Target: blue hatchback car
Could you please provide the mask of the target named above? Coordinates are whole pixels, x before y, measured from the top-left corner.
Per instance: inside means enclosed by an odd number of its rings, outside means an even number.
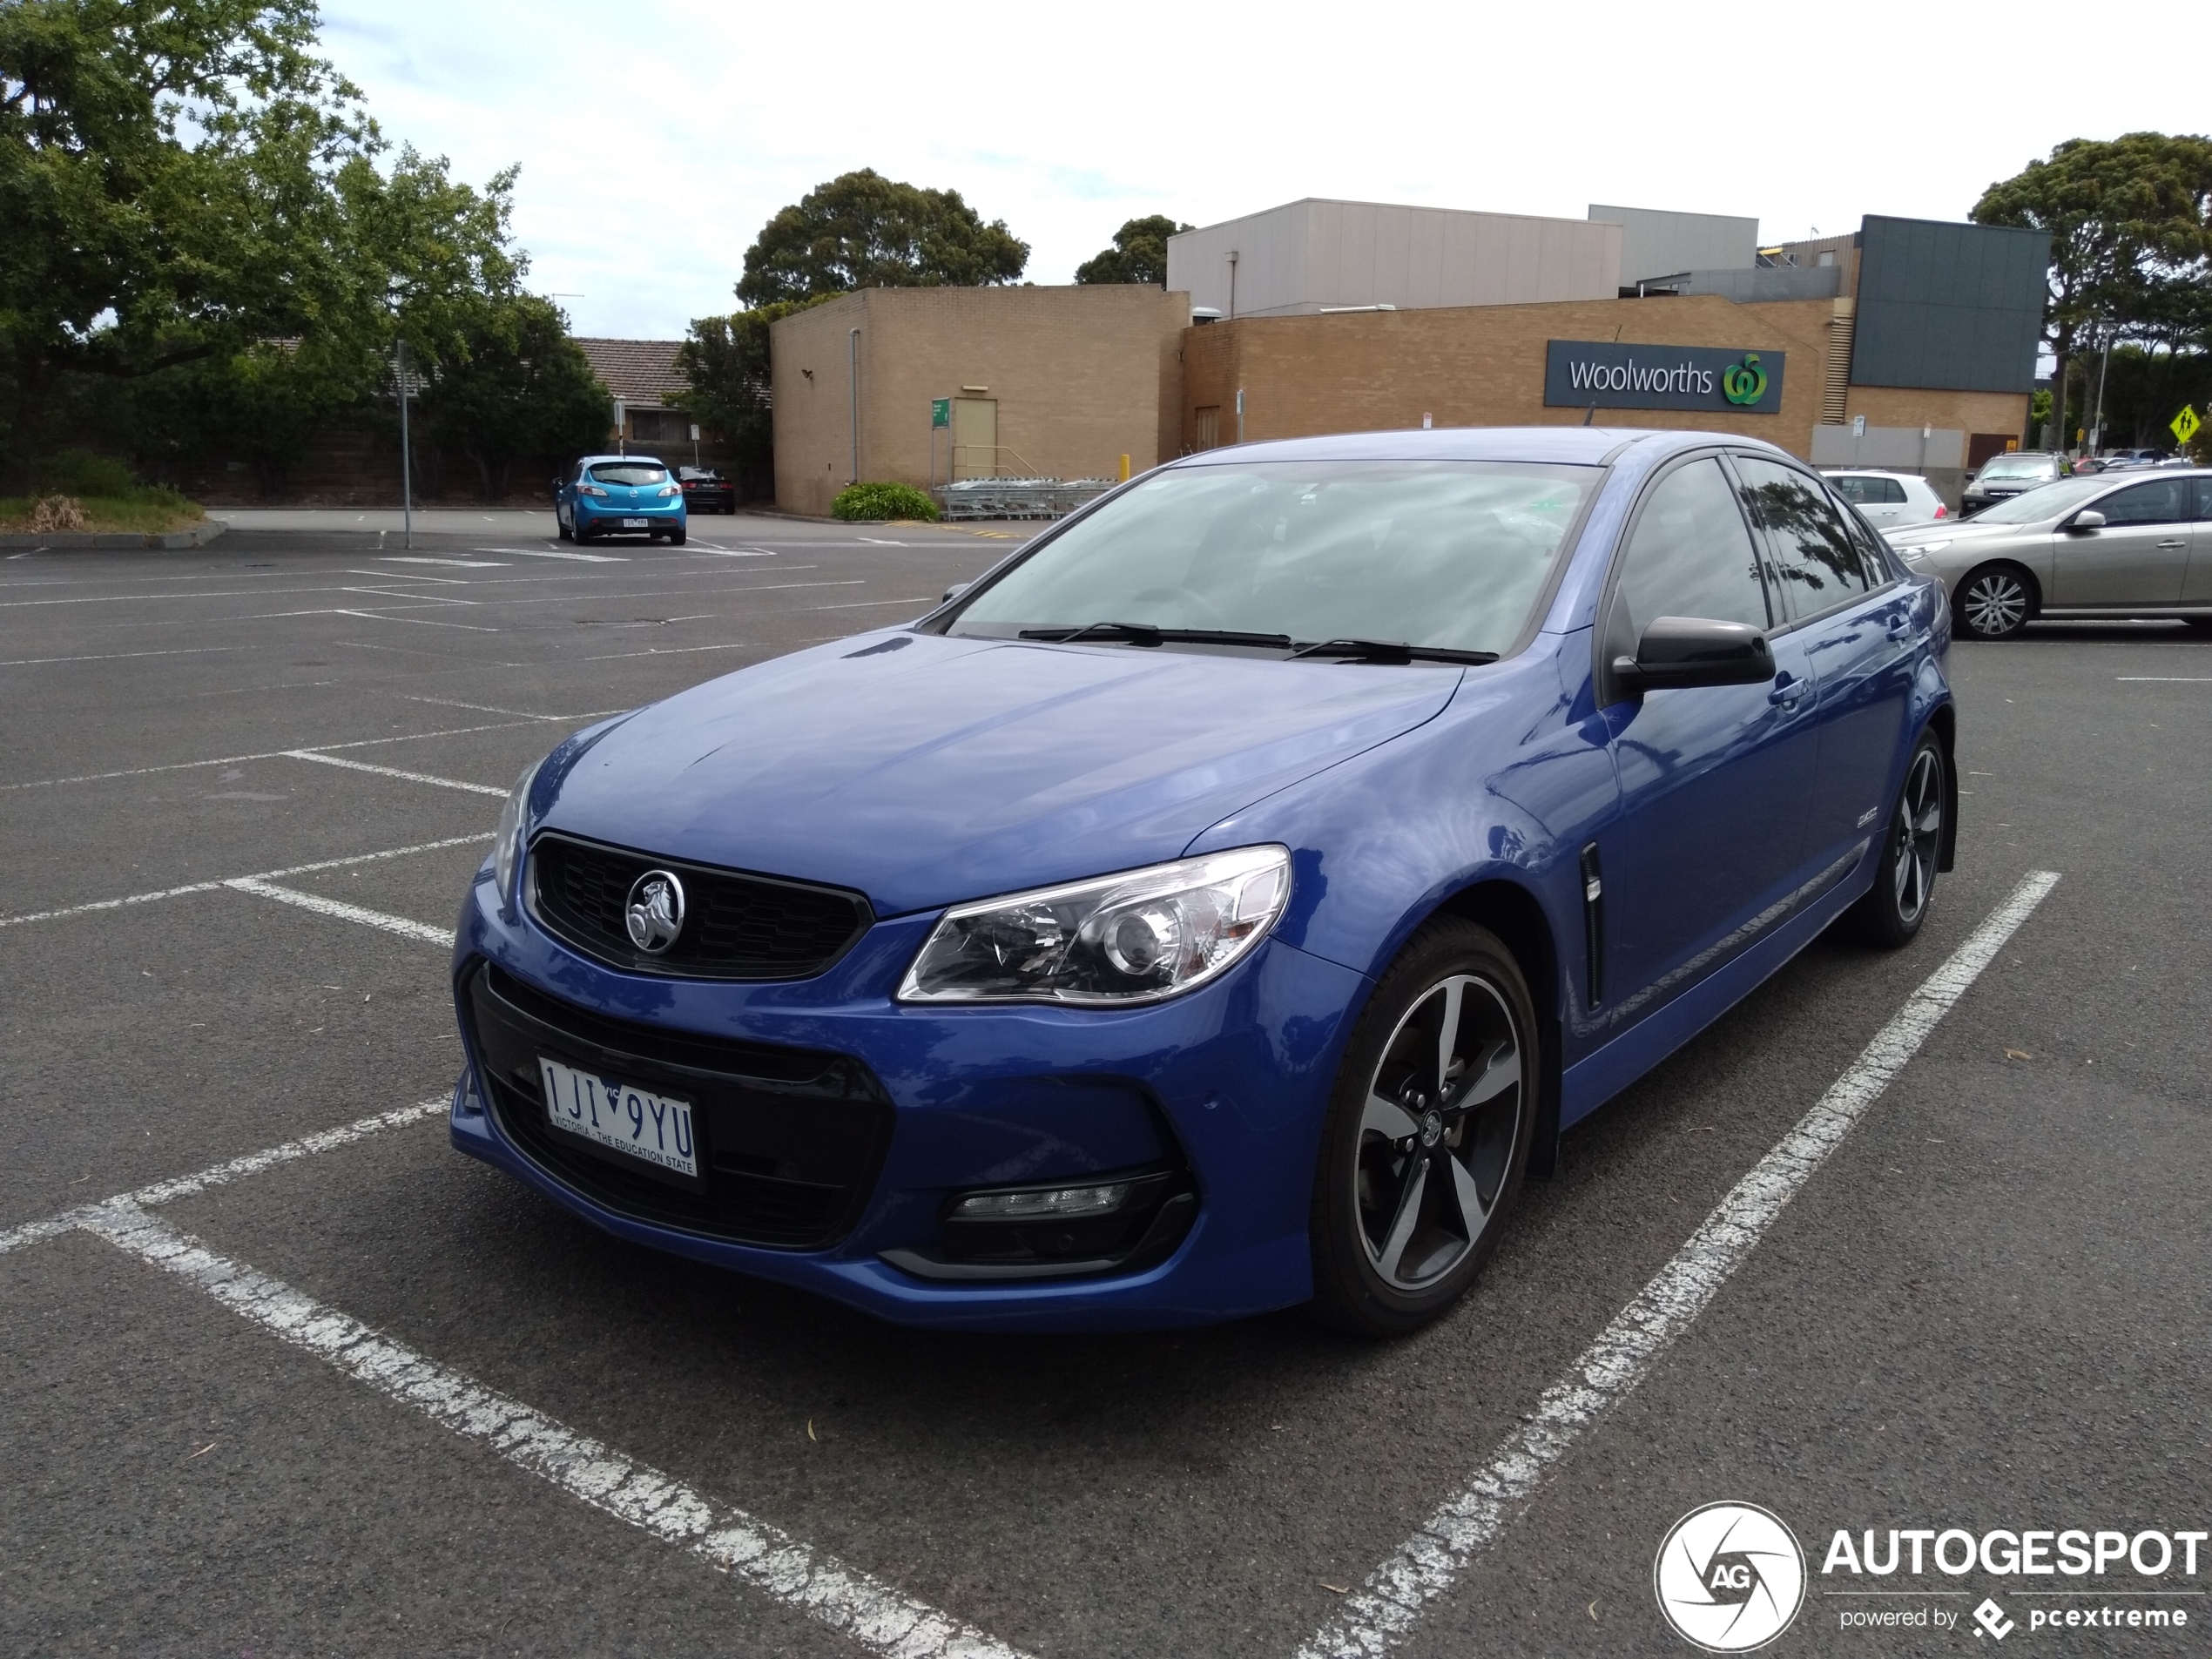
[[[643,533],[656,542],[664,537],[674,545],[685,543],[687,533],[687,515],[682,485],[662,462],[649,456],[598,455],[584,457],[575,462],[559,482],[555,496],[558,538],[583,543],[604,535]]]
[[[611,1233],[921,1325],[1097,1330],[1212,1321],[1305,1303],[1335,1325],[1379,1335],[1411,1329],[1449,1306],[1493,1251],[1526,1174],[1549,1170],[1560,1134],[1679,1047],[1839,919],[1881,947],[1911,940],[1951,859],[1956,802],[1947,603],[1814,473],[1776,448],[1725,435],[1544,428],[1362,435],[1215,449],[1152,471],[1050,529],[918,622],[758,664],[575,734],[520,779],[462,914],[452,973],[469,1062],[450,1115],[453,1141]]]

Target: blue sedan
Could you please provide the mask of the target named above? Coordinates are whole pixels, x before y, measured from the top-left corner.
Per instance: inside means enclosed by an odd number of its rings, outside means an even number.
[[[918,622],[755,665],[577,733],[521,778],[462,912],[452,973],[468,1061],[450,1114],[453,1141],[614,1235],[817,1291],[894,1321],[954,1328],[1102,1330],[1213,1321],[1305,1303],[1332,1324],[1378,1336],[1413,1329],[1450,1306],[1494,1249],[1527,1175],[1549,1172],[1560,1136],[1713,1021],[1835,922],[1889,948],[1916,935],[1952,854],[1956,799],[1947,606],[1819,476],[1776,448],[1722,435],[1544,428],[1366,435],[1219,448],[1150,472],[1049,531]]]
[[[687,535],[687,514],[683,488],[664,462],[648,456],[597,455],[579,459],[560,480],[555,495],[558,538],[583,543],[610,534],[645,534],[650,540],[684,544]]]

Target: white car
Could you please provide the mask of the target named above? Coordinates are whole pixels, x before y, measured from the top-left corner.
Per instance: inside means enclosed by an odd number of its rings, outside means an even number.
[[[1946,503],[1927,480],[1919,475],[1874,469],[1827,470],[1824,475],[1838,492],[1852,503],[1877,529],[1885,532],[1900,527],[1939,522],[1953,516]]]

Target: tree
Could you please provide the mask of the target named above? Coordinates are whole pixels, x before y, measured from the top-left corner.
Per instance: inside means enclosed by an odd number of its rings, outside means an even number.
[[[890,180],[867,168],[827,181],[772,218],[747,253],[736,294],[750,308],[876,287],[974,286],[1012,283],[1025,269],[1030,247],[1010,233],[1001,219],[986,224],[955,191],[930,190]]]
[[[704,428],[718,435],[734,453],[737,487],[746,497],[769,492],[760,487],[772,479],[772,421],[770,353],[770,326],[781,318],[835,297],[827,293],[810,300],[779,301],[728,315],[694,319],[674,361],[687,384],[678,405]]]
[[[1112,237],[1112,246],[1077,267],[1074,278],[1078,284],[1150,284],[1164,287],[1167,280],[1167,240],[1173,235],[1196,228],[1162,214],[1129,219]]]
[[[2149,327],[2160,315],[2192,311],[2187,296],[2202,293],[2212,266],[2212,138],[2139,132],[2111,141],[2069,139],[2010,179],[1991,185],[1970,214],[1976,222],[2044,229],[2053,239],[2044,338],[2054,358],[2059,403],[2054,422],[2062,448],[2069,429],[2065,399],[2070,361],[2106,328],[2121,335]]]
[[[317,17],[311,0],[11,0],[0,9],[0,363],[18,437],[37,433],[38,413],[66,372],[128,377],[243,349],[252,341],[299,334],[340,273],[333,262],[334,172],[375,145],[374,130],[357,111],[355,91],[313,52]]]
[[[442,354],[420,397],[425,427],[435,440],[462,450],[476,464],[482,498],[494,501],[504,496],[512,463],[525,457],[556,467],[577,455],[602,446],[610,419],[610,395],[567,330],[567,318],[551,301],[531,294],[475,297],[454,308]]]

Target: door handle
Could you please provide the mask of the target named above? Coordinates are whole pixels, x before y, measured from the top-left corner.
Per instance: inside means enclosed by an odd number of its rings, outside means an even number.
[[[1897,617],[1889,623],[1886,631],[1887,637],[1892,641],[1900,640],[1912,632],[1914,625],[1912,617],[1908,614]]]
[[[2175,538],[2160,540],[2155,545],[2161,550],[2179,550],[2187,544],[2183,540]]]
[[[1805,693],[1808,688],[1807,684],[1801,680],[1784,677],[1769,691],[1770,705],[1785,707],[1794,705]]]

